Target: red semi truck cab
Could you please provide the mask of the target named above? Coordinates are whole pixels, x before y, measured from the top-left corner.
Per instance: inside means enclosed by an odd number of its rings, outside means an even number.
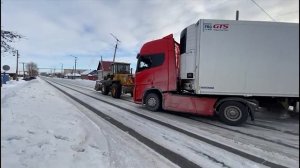
[[[180,81],[179,77],[180,71],[180,46],[174,39],[172,34],[161,39],[148,42],[143,45],[137,57],[138,61],[135,77],[134,98],[134,103],[145,104],[148,109],[152,111],[156,111],[160,109],[196,114],[208,116],[214,116],[214,106],[217,100],[215,97],[203,97],[187,94],[180,91]]]
[[[151,90],[155,90],[161,93],[169,92],[173,91],[177,91],[177,84],[179,76],[179,44],[175,42],[172,35],[169,35],[161,39],[149,42],[143,45],[137,57],[138,60],[136,72],[135,86],[134,95],[134,102],[138,103],[142,103],[144,98],[145,94]]]

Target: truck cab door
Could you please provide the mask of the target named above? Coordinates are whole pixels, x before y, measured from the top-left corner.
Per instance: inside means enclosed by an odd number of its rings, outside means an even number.
[[[148,56],[140,56],[138,55],[137,69],[136,70],[135,78],[134,97],[134,101],[138,101],[136,102],[142,101],[143,94],[146,89],[151,87],[153,83],[153,74],[150,68],[151,66],[151,58]]]

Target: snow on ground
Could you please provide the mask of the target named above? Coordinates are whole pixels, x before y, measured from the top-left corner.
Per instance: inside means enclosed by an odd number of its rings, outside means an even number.
[[[96,83],[97,82],[92,80],[76,79],[68,79],[60,78],[56,78],[57,80],[61,80],[63,81],[75,83],[81,86],[90,87],[90,88],[94,88],[94,87]]]
[[[13,93],[11,92],[4,92],[4,90],[15,89],[22,87],[26,84],[27,84],[27,82],[23,80],[15,81],[16,80],[13,80],[5,82],[8,84],[3,84],[1,88],[1,101],[3,97],[4,98],[8,93]],[[3,89],[3,93],[2,91]]]
[[[87,167],[91,168],[96,167],[177,167],[153,151],[113,126],[102,120],[101,124],[96,124],[83,114],[80,109],[73,104],[59,92],[40,79],[39,78],[29,81],[12,81],[5,85],[1,89],[1,167],[17,168],[24,167],[59,167],[63,168],[72,167]]]
[[[289,165],[289,167],[299,167],[299,150],[293,149],[289,147],[283,146],[273,142],[280,142],[296,147],[299,147],[299,136],[291,135],[276,131],[263,128],[256,127],[249,125],[241,127],[232,127],[219,123],[212,122],[217,126],[219,125],[226,128],[230,128],[231,130],[216,127],[205,123],[201,123],[165,113],[154,113],[148,112],[136,105],[118,99],[114,99],[109,96],[104,97],[100,94],[93,92],[88,92],[86,93],[91,93],[95,96],[106,101],[110,101],[123,107],[143,114],[153,118],[156,118],[161,121],[175,125],[181,128],[203,136],[215,141],[220,142],[237,149],[279,164]],[[194,162],[199,164],[204,163],[207,167],[208,163],[204,160],[201,160],[201,157],[197,156],[193,158],[191,152],[184,153],[185,146],[190,145],[190,149],[201,151],[218,151],[207,145],[200,149],[201,144],[196,145],[192,144],[192,140],[183,140],[179,137],[175,137],[173,134],[167,135],[163,127],[156,126],[138,117],[136,117],[121,110],[102,103],[96,100],[93,100],[88,97],[84,97],[76,92],[70,91],[73,96],[77,96],[88,103],[92,104],[95,107],[102,110],[106,113],[119,121],[141,133],[148,133],[145,136],[159,143],[163,144],[163,146],[172,149],[177,149],[181,151],[181,154],[192,160],[195,159]],[[235,132],[234,130],[259,137],[274,141],[271,142]],[[235,161],[226,161],[234,165],[233,162],[239,160],[238,157],[227,154],[225,156],[233,159]],[[216,155],[213,157],[222,160],[222,157]],[[86,92],[84,88],[81,92]],[[299,126],[299,124],[295,123],[293,124]],[[218,155],[222,152],[216,152]],[[177,141],[172,142],[175,138]],[[290,129],[297,127],[289,127]],[[234,166],[238,167],[238,163]],[[159,137],[163,137],[160,140]]]

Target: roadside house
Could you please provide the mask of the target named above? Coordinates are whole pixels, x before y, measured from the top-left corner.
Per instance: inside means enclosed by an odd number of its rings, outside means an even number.
[[[103,77],[107,75],[108,73],[111,74],[112,74],[111,64],[114,62],[110,61],[99,61],[98,67],[97,68],[98,76],[98,80],[103,80]]]
[[[81,79],[92,80],[97,80],[98,78],[98,74],[97,70],[88,70],[81,73]]]

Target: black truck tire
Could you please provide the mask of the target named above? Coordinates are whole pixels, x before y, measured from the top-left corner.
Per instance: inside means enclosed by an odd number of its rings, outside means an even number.
[[[153,93],[149,93],[146,97],[145,100],[145,104],[147,109],[151,111],[159,111],[161,108],[161,102],[162,104],[161,100],[157,94]]]
[[[122,86],[119,84],[118,83],[114,83],[112,86],[111,93],[112,97],[115,98],[120,98],[122,90]]]
[[[107,86],[103,85],[102,88],[102,94],[104,95],[108,95],[109,91],[109,86]]]
[[[220,120],[226,124],[233,126],[237,126],[242,124],[247,120],[248,116],[248,112],[247,107],[243,104],[237,101],[227,101],[223,103],[222,103],[219,109],[218,115],[220,119]]]

